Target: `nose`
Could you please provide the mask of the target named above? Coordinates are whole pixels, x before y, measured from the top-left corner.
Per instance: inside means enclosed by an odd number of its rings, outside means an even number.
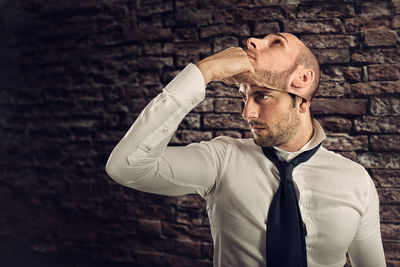
[[[259,49],[263,47],[263,40],[256,38],[249,38],[247,41],[247,45],[248,49]]]
[[[249,98],[244,104],[242,115],[244,119],[248,120],[257,119],[259,115],[257,104],[250,100]]]

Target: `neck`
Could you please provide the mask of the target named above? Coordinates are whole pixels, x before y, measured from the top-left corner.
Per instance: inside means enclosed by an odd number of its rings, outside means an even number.
[[[312,119],[308,119],[302,122],[295,136],[288,142],[278,147],[287,151],[292,152],[298,151],[300,149],[312,138],[314,130],[313,131],[313,126]]]

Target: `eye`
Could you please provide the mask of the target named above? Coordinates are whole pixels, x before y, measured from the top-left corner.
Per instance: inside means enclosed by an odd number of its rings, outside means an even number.
[[[267,100],[269,97],[270,99],[270,96],[266,94],[262,93],[258,94],[256,96],[256,101],[260,101]]]
[[[279,39],[275,39],[272,43],[271,45],[281,45],[279,46],[283,45],[282,41]]]

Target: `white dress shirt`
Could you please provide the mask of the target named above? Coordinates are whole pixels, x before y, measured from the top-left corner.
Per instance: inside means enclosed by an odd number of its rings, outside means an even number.
[[[235,139],[227,137],[219,137],[207,142],[196,143],[183,147],[166,147],[169,141],[182,120],[193,108],[205,98],[205,86],[202,74],[195,65],[189,64],[142,112],[129,130],[113,151],[107,163],[107,171],[114,180],[126,186],[142,191],[174,196],[188,194],[200,194],[207,202],[207,209],[214,246],[214,266],[226,267],[266,266],[266,225],[269,206],[279,185],[279,173],[276,167],[266,158],[261,149],[252,139]],[[293,178],[297,191],[301,213],[307,231],[306,242],[309,267],[325,266],[342,267],[345,263],[348,250],[353,267],[386,267],[380,232],[378,195],[370,177],[362,166],[322,147],[316,153],[309,161],[297,166],[293,172]],[[324,132],[318,122],[314,120],[314,134],[311,140],[297,152],[290,152],[277,148],[279,157],[285,160],[290,160],[300,153],[313,148],[325,138]]]

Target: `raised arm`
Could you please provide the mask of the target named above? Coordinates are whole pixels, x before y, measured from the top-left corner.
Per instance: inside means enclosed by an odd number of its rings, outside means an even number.
[[[199,103],[204,99],[206,84],[213,80],[223,80],[242,72],[252,71],[252,67],[245,52],[240,48],[230,48],[211,56],[199,62],[197,66],[190,64],[164,88],[163,92],[150,102],[111,153],[106,166],[106,170],[110,177],[119,183],[142,191],[170,195],[180,195],[192,193],[207,192],[214,184],[219,166],[220,155],[223,155],[223,146],[216,141],[207,143],[195,144],[185,147],[167,147],[168,143],[184,117]]]

